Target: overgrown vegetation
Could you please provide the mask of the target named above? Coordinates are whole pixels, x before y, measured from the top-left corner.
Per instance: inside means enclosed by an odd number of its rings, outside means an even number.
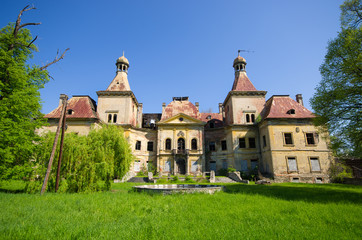
[[[61,179],[58,192],[86,192],[104,190],[110,190],[110,181],[114,178],[120,179],[128,172],[133,157],[128,143],[124,137],[122,129],[112,125],[105,125],[99,129],[93,129],[88,136],[82,136],[71,133],[65,135],[64,142],[61,172],[60,173]],[[48,133],[41,137],[34,154],[34,160],[32,164],[33,171],[31,175],[27,187],[27,192],[36,192],[40,190],[44,177],[51,152],[54,139],[54,133]],[[49,178],[48,187],[48,191],[54,191],[56,175],[56,164],[54,164]],[[59,145],[55,157],[57,160],[59,153]]]
[[[291,183],[266,185],[244,184],[225,184],[228,192],[221,192],[213,195],[201,194],[177,195],[165,196],[156,194],[152,195],[130,191],[135,183],[120,183],[111,185],[115,192],[100,192],[88,194],[57,194],[49,193],[44,196],[24,194],[12,194],[0,192],[0,225],[0,239],[161,239],[238,239],[242,238],[257,239],[359,239],[362,234],[362,229],[360,225],[362,212],[362,188],[357,186],[334,184],[296,184]],[[6,187],[0,187],[0,191]]]

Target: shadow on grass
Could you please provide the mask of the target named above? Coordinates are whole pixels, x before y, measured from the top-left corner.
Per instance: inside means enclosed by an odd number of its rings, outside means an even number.
[[[327,184],[323,185],[305,184],[274,185],[254,185],[236,184],[231,185],[227,185],[225,193],[236,194],[242,194],[259,195],[291,201],[300,201],[320,203],[330,203],[347,202],[355,204],[362,204],[362,188],[353,186],[353,187],[346,185],[331,185]]]

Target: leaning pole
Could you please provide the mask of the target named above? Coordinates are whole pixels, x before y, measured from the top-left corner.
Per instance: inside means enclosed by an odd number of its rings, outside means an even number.
[[[48,165],[47,171],[45,176],[41,191],[41,195],[44,193],[46,188],[49,177],[51,170],[54,157],[58,140],[61,126],[62,126],[63,121],[65,113],[66,113],[66,108],[67,104],[68,96],[64,94],[61,94],[60,98],[62,99],[62,111],[59,119],[59,123],[57,128],[56,135],[54,141],[52,150]]]

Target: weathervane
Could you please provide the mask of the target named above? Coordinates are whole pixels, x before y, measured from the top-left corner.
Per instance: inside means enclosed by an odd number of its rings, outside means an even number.
[[[238,50],[238,56],[240,56],[240,52],[249,52],[253,53],[256,51],[244,50]]]

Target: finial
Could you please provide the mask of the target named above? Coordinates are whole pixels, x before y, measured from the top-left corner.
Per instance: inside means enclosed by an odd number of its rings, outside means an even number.
[[[124,56],[124,50],[123,52],[123,58]]]
[[[238,58],[240,55],[240,51],[242,50],[238,50]]]

